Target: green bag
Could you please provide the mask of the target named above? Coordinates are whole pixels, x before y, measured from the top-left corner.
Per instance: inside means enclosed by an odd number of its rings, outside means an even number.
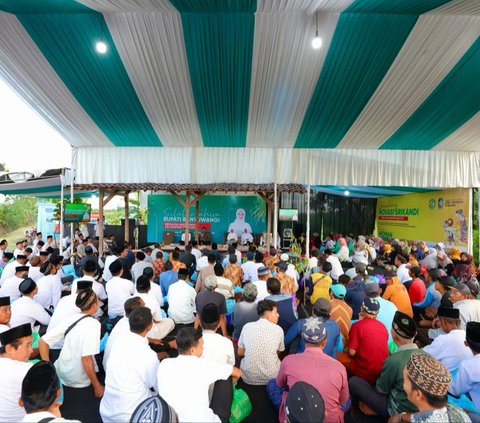
[[[233,399],[231,408],[230,423],[239,423],[245,419],[252,411],[252,406],[249,398],[247,393],[242,389],[236,387],[236,382],[233,385]]]

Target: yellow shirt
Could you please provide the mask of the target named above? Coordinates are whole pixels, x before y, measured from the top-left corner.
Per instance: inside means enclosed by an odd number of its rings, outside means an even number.
[[[320,273],[315,273],[311,275],[312,279],[313,287],[313,292],[310,298],[311,303],[314,304],[318,298],[324,298],[330,301],[329,288],[332,283],[332,279],[327,275]]]

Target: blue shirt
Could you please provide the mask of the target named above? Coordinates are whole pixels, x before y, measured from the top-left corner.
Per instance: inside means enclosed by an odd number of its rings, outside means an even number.
[[[324,353],[337,360],[337,347],[339,343],[340,335],[340,330],[336,321],[329,319],[325,321],[325,325],[327,333],[327,340],[324,349],[323,348]],[[301,353],[305,351],[305,344],[301,334],[302,327],[305,323],[307,319],[301,319],[293,324],[287,332],[284,339],[285,346],[291,344],[298,336],[299,341],[293,353]]]
[[[392,324],[397,308],[391,301],[383,299],[379,296],[374,298],[380,303],[380,309],[377,315],[377,320],[383,323],[385,326],[389,335],[389,343],[392,339],[391,330]]]
[[[279,316],[278,324],[283,330],[285,334],[296,321],[297,323],[297,317],[295,312],[293,308],[293,304],[291,294],[285,293],[281,294],[270,295],[264,299],[274,301],[277,305],[278,312]]]
[[[178,273],[172,270],[167,271],[163,272],[160,275],[160,280],[159,280],[163,296],[167,296],[168,292],[169,286],[178,281]]]
[[[360,310],[361,306],[366,295],[365,292],[365,283],[362,281],[355,281],[355,280],[347,285],[346,290],[346,294],[344,298],[345,302],[352,308],[353,312],[352,320],[358,320],[358,314]]]

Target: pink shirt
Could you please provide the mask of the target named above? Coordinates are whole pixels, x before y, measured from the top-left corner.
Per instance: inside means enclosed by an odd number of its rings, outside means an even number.
[[[345,368],[342,364],[325,354],[320,348],[308,347],[304,353],[289,355],[282,361],[279,373],[276,379],[276,383],[282,387],[286,386],[291,387],[298,381],[302,381],[310,384],[316,388],[324,400],[326,413],[325,421],[332,422],[344,422],[344,413],[340,405],[348,400],[349,396],[348,381]],[[285,422],[285,412],[284,410],[286,397],[289,393],[283,392],[282,401],[279,411],[279,422]]]

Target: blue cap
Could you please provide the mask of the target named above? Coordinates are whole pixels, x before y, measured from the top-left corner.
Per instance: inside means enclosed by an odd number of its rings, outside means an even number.
[[[340,284],[334,284],[336,285],[331,285],[330,288],[336,298],[344,298],[346,294],[346,289],[344,285]]]
[[[301,329],[303,338],[306,342],[313,344],[317,344],[321,342],[325,338],[326,334],[326,329],[324,323],[324,319],[316,317],[312,317],[307,319],[306,319],[304,324],[303,324]]]

